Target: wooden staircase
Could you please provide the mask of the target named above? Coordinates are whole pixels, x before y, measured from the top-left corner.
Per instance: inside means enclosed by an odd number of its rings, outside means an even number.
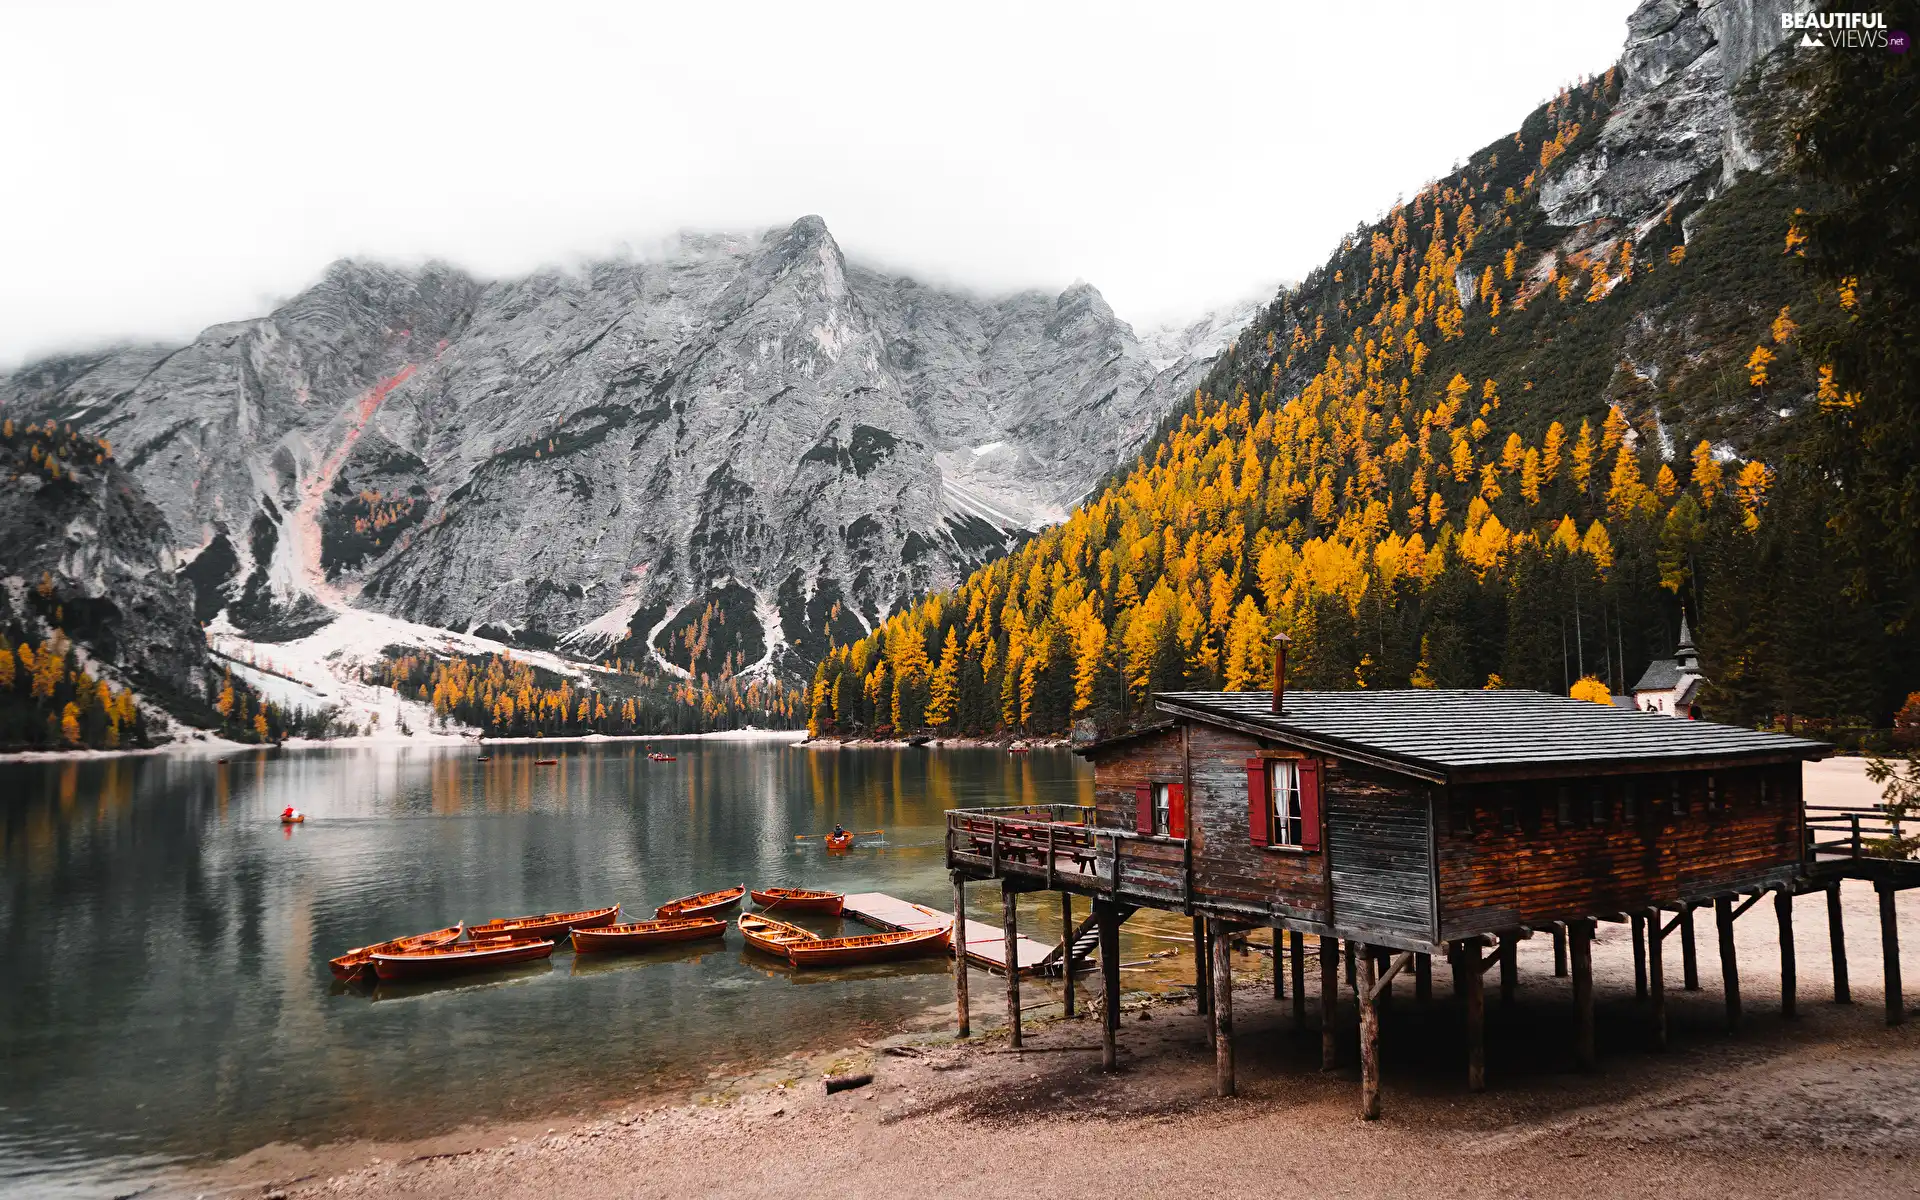
[[[1097,915],[1090,914],[1078,924],[1070,938],[1050,949],[1037,968],[1040,972],[1051,975],[1063,975],[1068,969],[1077,972],[1088,969],[1088,962],[1097,956],[1099,941]],[[1136,911],[1136,906],[1119,906],[1119,916],[1122,923]]]

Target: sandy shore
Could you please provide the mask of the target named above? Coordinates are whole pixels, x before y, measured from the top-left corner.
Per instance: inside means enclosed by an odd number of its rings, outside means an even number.
[[[1519,997],[1510,1010],[1488,996],[1488,1092],[1466,1092],[1460,1019],[1443,972],[1426,1006],[1400,987],[1383,1019],[1384,1119],[1359,1121],[1353,999],[1341,998],[1341,1069],[1320,1072],[1317,997],[1302,1030],[1272,994],[1267,956],[1257,948],[1236,957],[1239,1097],[1214,1099],[1212,1054],[1186,997],[1130,994],[1122,1020],[1122,1072],[1100,1072],[1096,1020],[1053,1018],[1031,1028],[1024,1053],[1009,1051],[996,1009],[1002,983],[975,973],[976,1038],[966,1043],[925,1031],[835,1053],[795,1056],[662,1107],[621,1106],[592,1119],[490,1126],[409,1144],[270,1147],[218,1167],[175,1177],[153,1194],[580,1198],[676,1196],[939,1196],[1200,1194],[1226,1188],[1277,1196],[1876,1196],[1920,1193],[1920,1024],[1884,1026],[1877,915],[1872,889],[1855,884],[1844,891],[1855,1003],[1834,1005],[1823,900],[1804,896],[1796,906],[1801,1018],[1780,1016],[1777,930],[1770,904],[1757,906],[1737,924],[1745,1025],[1728,1036],[1710,921],[1700,936],[1701,991],[1682,991],[1677,934],[1666,955],[1672,1046],[1664,1055],[1646,1049],[1645,1007],[1635,1001],[1627,929],[1603,924],[1595,953],[1600,1070],[1590,1076],[1573,1070],[1569,982],[1552,977],[1551,943],[1543,936],[1522,945]],[[827,1097],[823,1074],[871,1070],[873,1085]],[[1900,900],[1903,941],[1920,946],[1920,895]],[[1028,985],[1036,1002],[1058,985]]]

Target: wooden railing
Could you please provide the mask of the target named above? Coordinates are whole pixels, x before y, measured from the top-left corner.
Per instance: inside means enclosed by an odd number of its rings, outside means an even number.
[[[1805,808],[1808,851],[1811,856],[1825,855],[1856,858],[1913,859],[1915,848],[1910,845],[1912,824],[1896,817],[1881,805],[1826,805],[1806,804]]]
[[[948,812],[948,865],[984,868],[994,876],[1016,875],[1043,878],[1046,887],[1071,886],[1088,891],[1103,891],[1116,898],[1128,891],[1148,892],[1156,897],[1186,899],[1192,890],[1183,840],[1150,836],[1095,824],[1095,810],[1085,805],[1046,804],[953,810]]]

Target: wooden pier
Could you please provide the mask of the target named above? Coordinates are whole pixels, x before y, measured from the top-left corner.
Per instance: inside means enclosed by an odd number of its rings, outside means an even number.
[[[844,896],[843,915],[883,931],[938,929],[951,929],[952,914],[911,903],[883,893],[861,893]],[[965,934],[966,953],[971,963],[1005,974],[1007,968],[1004,931],[999,927],[968,919]],[[1015,940],[1019,973],[1030,975],[1041,969],[1056,955],[1054,949],[1021,935]]]

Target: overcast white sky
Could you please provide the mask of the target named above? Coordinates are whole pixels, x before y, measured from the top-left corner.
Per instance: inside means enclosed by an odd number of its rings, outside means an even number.
[[[1559,86],[1616,60],[1632,0],[1488,3],[1013,4],[627,3],[128,3],[0,1],[0,367],[42,353],[126,338],[183,340],[210,322],[257,315],[309,283],[332,257],[445,258],[486,274],[509,274],[631,245],[642,249],[680,228],[754,229],[819,212],[850,258],[988,292],[1092,281],[1121,315],[1144,327],[1248,297],[1321,262],[1339,235],[1505,132]]]

